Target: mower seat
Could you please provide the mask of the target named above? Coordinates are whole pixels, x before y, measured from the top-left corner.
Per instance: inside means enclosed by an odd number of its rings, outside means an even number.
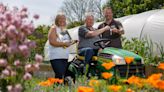
[[[80,60],[84,61],[85,57],[83,56],[79,56],[78,54],[77,58]],[[93,56],[92,59],[92,61],[97,61],[98,59],[98,57],[97,56]]]

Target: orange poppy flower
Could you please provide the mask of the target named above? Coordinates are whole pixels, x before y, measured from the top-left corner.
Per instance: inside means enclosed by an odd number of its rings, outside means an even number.
[[[159,74],[152,74],[152,75],[148,77],[147,82],[154,87],[158,88],[157,87],[157,83],[160,79],[161,81],[162,73],[157,73]]]
[[[99,86],[100,84],[98,80],[90,80],[89,82],[89,86],[93,86],[91,87],[95,86]]]
[[[108,79],[112,77],[114,75],[112,73],[104,72],[103,71],[102,76],[104,79]]]
[[[152,81],[156,80],[160,80],[161,76],[162,78],[162,73],[157,73],[159,74],[153,74],[147,78],[149,79],[147,80],[152,80]]]
[[[132,84],[134,84],[138,86],[138,87],[142,87],[143,85],[144,79],[138,78],[140,77],[132,76],[129,78],[128,77],[127,83]]]
[[[129,64],[134,61],[134,57],[125,57],[125,60],[127,64]]]
[[[158,66],[158,68],[164,70],[164,63],[160,63]]]
[[[118,92],[122,87],[117,85],[112,85],[107,87],[109,88],[107,89],[114,91],[114,92]]]
[[[44,81],[39,83],[40,86],[50,86],[54,84],[55,83],[63,83],[63,79],[55,78],[48,78],[48,80]]]
[[[107,70],[108,70],[115,66],[116,65],[112,62],[108,62],[110,63],[103,63],[102,66]]]
[[[125,91],[128,92],[135,92],[131,89],[129,88]]]
[[[49,86],[53,85],[53,83],[48,80],[46,81],[40,82],[39,85],[42,86],[46,87]]]
[[[164,90],[164,80],[159,80],[161,81],[158,81],[156,85],[157,85],[157,88],[161,89],[159,90]]]
[[[78,88],[78,92],[94,92],[94,89],[90,87],[80,86]]]
[[[53,83],[63,83],[63,79],[55,78],[48,78],[49,81]]]

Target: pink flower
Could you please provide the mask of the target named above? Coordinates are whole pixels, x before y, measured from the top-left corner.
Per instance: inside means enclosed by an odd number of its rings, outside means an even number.
[[[4,22],[5,20],[5,16],[4,15],[0,15],[0,22]]]
[[[7,69],[6,69],[2,71],[2,74],[6,76],[9,76],[10,75],[10,71]]]
[[[41,55],[37,54],[35,56],[35,61],[39,63],[41,63],[43,61],[43,57]]]
[[[12,85],[9,85],[7,86],[8,92],[14,92],[14,87]]]
[[[22,55],[26,57],[29,57],[30,53],[30,51],[28,47],[26,46],[28,45],[21,45],[18,47]]]
[[[10,11],[6,11],[8,12],[5,12],[5,14],[7,21],[11,21],[12,19],[12,13]]]
[[[23,7],[21,10],[22,13],[22,11],[27,12],[28,8],[27,10],[27,7]]]
[[[22,92],[22,88],[23,89],[21,84],[16,84],[15,86],[13,85],[9,85],[7,86],[8,92]]]
[[[24,43],[30,48],[36,48],[36,42],[34,41],[28,40]]]
[[[35,18],[33,19],[37,19],[35,20],[39,19],[39,15],[35,14],[33,17]]]
[[[13,25],[9,25],[9,27],[7,29],[6,33],[9,38],[14,39],[15,39],[18,33],[18,31],[17,31],[15,26]]]
[[[28,72],[32,72],[33,71],[32,68],[32,64],[29,64],[25,65],[25,71]]]
[[[22,24],[22,21],[20,17],[14,17],[13,22],[12,20],[12,24],[16,26],[17,29],[20,29]]]
[[[39,66],[41,65],[38,63],[37,63],[33,65],[35,69],[35,71],[37,71],[41,68]]]
[[[40,70],[39,69],[39,63],[35,63],[37,64],[29,64],[25,65],[25,71],[28,72],[32,72]]]
[[[23,87],[22,86],[21,84],[16,84],[15,87],[15,92],[22,92]]]
[[[24,80],[29,80],[33,77],[32,76],[31,74],[27,72],[26,74],[25,72],[25,75],[23,77]]]
[[[6,23],[8,22],[2,21],[1,23],[3,28],[6,28],[8,24]]]
[[[16,27],[13,25],[8,25],[10,26],[6,29],[9,31],[14,33],[18,33],[14,31],[16,31]]]
[[[1,2],[0,5],[0,13],[4,13],[6,10],[6,6],[4,6]]]
[[[11,53],[9,54],[13,53],[17,53],[18,51],[18,43],[16,41],[12,40],[10,41],[9,42],[8,53]]]
[[[32,22],[28,24],[28,28],[29,30],[28,35],[32,34],[35,30],[35,28],[33,22]]]
[[[24,32],[24,34],[29,35],[33,33],[35,29],[33,23],[32,22],[30,23],[26,23],[22,24],[21,29],[22,32]]]
[[[20,66],[21,64],[21,62],[19,60],[15,60],[14,63],[15,66]]]
[[[28,18],[28,15],[26,11],[22,11],[21,10],[20,15],[22,19],[27,18]]]
[[[0,59],[0,67],[6,67],[8,63],[7,62],[5,59]]]

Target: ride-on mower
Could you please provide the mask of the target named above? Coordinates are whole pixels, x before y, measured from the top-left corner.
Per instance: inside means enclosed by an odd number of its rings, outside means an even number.
[[[106,43],[109,43],[109,40],[105,39],[101,39],[95,42],[94,43],[95,46],[98,46],[103,49],[102,50],[98,52],[97,56],[93,56],[92,59],[91,64],[90,62],[89,67],[87,71],[87,76],[91,77],[92,76],[96,76],[100,78],[102,78],[101,75],[102,72],[108,72],[113,73],[114,76],[120,76],[120,78],[127,78],[133,75],[139,76],[141,77],[145,77],[144,61],[143,61],[142,57],[132,52],[126,50],[110,47],[105,47]],[[76,76],[78,76],[84,74],[83,71],[85,71],[83,67],[84,67],[84,56],[82,56],[76,55],[76,56],[71,62],[68,68],[69,71]],[[110,70],[106,70],[102,65],[104,63],[108,63],[110,62],[114,62],[115,66],[111,69]],[[129,65],[125,60],[126,56],[127,57],[132,57],[133,59],[133,60]]]

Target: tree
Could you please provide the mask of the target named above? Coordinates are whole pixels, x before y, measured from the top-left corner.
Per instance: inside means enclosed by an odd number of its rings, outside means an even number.
[[[29,59],[31,57],[31,53],[32,49],[35,49],[36,47],[35,41],[28,39],[28,36],[32,35],[32,33],[36,30],[32,21],[37,20],[39,17],[39,15],[34,15],[34,20],[31,20],[31,18],[29,18],[28,9],[25,7],[24,7],[20,9],[16,7],[15,7],[12,9],[1,3],[0,4],[0,92],[24,92],[26,88],[25,83],[25,81],[30,80],[32,77],[32,73],[39,70],[40,63],[42,62],[43,58],[41,55],[37,54],[34,55],[35,60],[34,58],[31,62]]]
[[[163,7],[164,9],[164,0],[108,0],[107,4],[105,5],[108,6],[109,6],[113,9],[114,17],[121,17],[126,15],[135,14],[150,10],[157,9],[161,9]]]
[[[62,7],[61,6],[61,11],[63,11],[66,15],[69,22],[71,23],[75,21],[77,22],[78,21],[82,22],[85,16],[86,12],[92,12],[94,15],[96,19],[101,18],[102,18],[101,6],[102,6],[101,4],[102,0],[65,0]]]
[[[44,47],[46,42],[48,39],[48,32],[50,28],[50,26],[42,25],[38,25],[40,26],[36,26],[38,27],[36,28],[34,33],[28,37],[29,39],[35,41],[37,46],[37,48],[34,48],[36,49],[31,52],[35,53],[36,52],[44,56],[44,52],[42,51],[44,51]],[[32,55],[31,58],[34,58],[34,55]]]

